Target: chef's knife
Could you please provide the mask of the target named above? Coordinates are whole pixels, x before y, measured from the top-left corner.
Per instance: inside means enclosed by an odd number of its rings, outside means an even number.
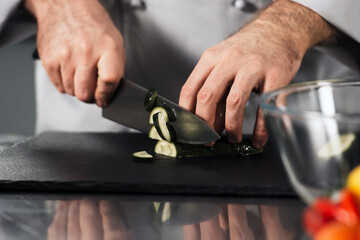
[[[144,101],[148,90],[128,80],[122,79],[113,99],[109,106],[102,110],[103,116],[104,117],[124,125],[141,131],[145,133],[148,133],[151,127],[149,120],[150,113],[145,110]],[[158,95],[157,100],[163,102],[175,112],[176,121],[170,123],[173,127],[176,133],[176,138],[178,142],[196,144],[205,144],[219,139],[220,137],[209,125],[192,113],[182,108],[176,104]]]

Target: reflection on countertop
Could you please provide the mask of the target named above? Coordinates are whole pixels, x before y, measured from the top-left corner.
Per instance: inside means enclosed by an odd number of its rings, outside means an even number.
[[[182,239],[186,240],[203,239],[209,240],[244,239],[290,240],[295,239],[305,239],[301,226],[301,213],[304,206],[298,199],[279,199],[202,197],[133,195],[75,195],[59,194],[55,195],[43,194],[0,194],[0,239],[47,239],[51,240],[76,239],[98,240],[117,239],[125,240],[139,239],[143,240],[168,239],[173,240]]]

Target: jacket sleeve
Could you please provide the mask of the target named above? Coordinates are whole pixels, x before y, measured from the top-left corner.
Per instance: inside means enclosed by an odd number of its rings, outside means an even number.
[[[327,46],[320,46],[321,50],[331,55],[340,61],[344,63],[360,74],[360,28],[358,25],[360,22],[360,1],[358,0],[292,0],[316,12],[328,22],[334,26],[342,33],[335,44],[331,44]]]
[[[292,0],[313,10],[334,26],[336,27],[344,33],[351,37],[358,42],[360,42],[360,29],[358,25],[360,22],[360,13],[359,15],[360,7],[360,1],[356,0],[320,0]]]
[[[15,43],[25,39],[32,35],[36,34],[36,22],[27,11],[23,8],[21,4],[22,0],[0,0],[0,47],[11,43]]]

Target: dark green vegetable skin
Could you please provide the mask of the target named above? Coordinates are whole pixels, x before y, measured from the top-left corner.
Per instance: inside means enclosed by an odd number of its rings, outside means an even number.
[[[163,140],[167,140],[163,134],[163,133],[160,127],[159,117],[159,113],[156,113],[153,117],[154,125],[158,133]],[[169,131],[170,139],[171,142],[175,142],[176,140],[176,134],[174,129],[169,123],[165,123],[166,125],[167,130]]]
[[[145,110],[149,112],[151,112],[153,108],[158,107],[162,107],[167,112],[170,123],[171,122],[176,120],[175,114],[173,110],[169,107],[168,107],[166,103],[157,97],[157,89],[153,88],[154,89],[149,90],[145,97],[144,102]]]
[[[157,89],[150,89],[146,95],[144,101],[145,110],[150,112],[154,107],[157,97]]]
[[[177,154],[177,158],[194,157],[241,157],[261,153],[264,149],[257,149],[252,146],[250,139],[243,139],[242,142],[235,144],[229,143],[224,137],[216,142],[214,146],[208,147],[202,145],[198,145],[178,143],[174,143],[176,148]]]

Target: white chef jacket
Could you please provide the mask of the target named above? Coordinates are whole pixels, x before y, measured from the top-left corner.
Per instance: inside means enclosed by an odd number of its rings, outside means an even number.
[[[271,0],[240,0],[233,6],[233,1],[228,0],[144,0],[145,5],[134,5],[137,1],[126,0],[120,1],[104,1],[106,7],[118,27],[124,35],[127,60],[126,77],[148,88],[155,87],[159,89],[160,94],[172,100],[177,101],[181,87],[204,50],[216,44],[234,32],[251,19],[253,11],[271,2]],[[36,61],[35,66],[36,96],[36,133],[50,130],[63,131],[130,131],[125,127],[101,117],[101,110],[97,106],[83,103],[68,95],[58,93],[52,84],[42,66],[40,61]],[[356,9],[360,9],[360,1],[343,0],[341,3],[335,0],[293,0],[317,12],[329,22],[360,43],[360,30],[356,25],[360,20],[360,15],[356,14]],[[36,24],[21,16],[17,16],[20,0],[0,0],[0,45],[19,41],[36,32]],[[311,51],[305,57],[302,66],[294,81],[301,81],[354,76],[352,72],[342,65],[329,59],[319,52]],[[256,111],[256,105],[253,100],[248,103],[245,114],[244,133],[251,133]],[[256,95],[251,98],[256,100]]]

